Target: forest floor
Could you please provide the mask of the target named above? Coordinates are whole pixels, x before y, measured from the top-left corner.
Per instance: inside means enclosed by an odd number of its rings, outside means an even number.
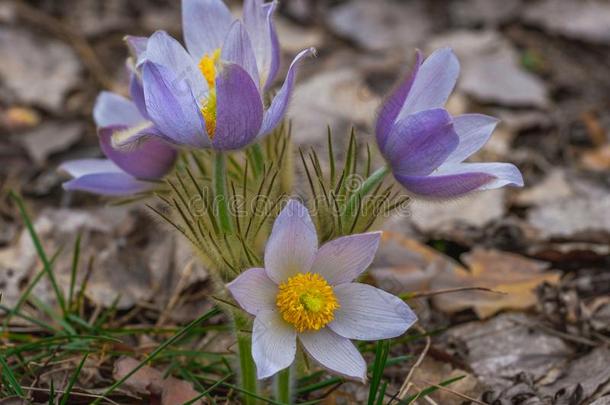
[[[319,55],[304,64],[289,114],[294,142],[302,148],[324,148],[328,125],[338,146],[344,145],[353,126],[360,141],[372,143],[372,126],[381,98],[413,62],[415,47],[427,53],[440,46],[452,46],[461,61],[461,77],[447,108],[453,113],[482,112],[502,119],[492,139],[475,158],[490,161],[509,161],[524,171],[525,188],[495,190],[444,203],[414,201],[408,211],[388,220],[380,249],[367,280],[396,294],[405,294],[421,319],[418,328],[391,343],[385,403],[400,403],[395,396],[403,385],[409,388],[404,397],[417,404],[610,405],[610,30],[610,2],[587,0],[408,0],[342,1],[291,0],[281,3],[278,27],[282,47],[284,72],[294,53],[314,45]],[[199,403],[238,401],[232,358],[235,348],[223,315],[214,310],[208,273],[192,257],[187,242],[170,232],[141,205],[113,205],[101,198],[62,191],[58,164],[68,159],[100,156],[90,110],[99,90],[127,91],[123,35],[148,35],[161,28],[180,38],[180,2],[167,0],[5,0],[0,3],[0,316],[1,404],[50,403],[84,404],[103,395],[109,403],[179,404],[200,394]],[[326,404],[364,403],[367,387],[314,372],[298,381],[298,402],[320,400]],[[141,360],[179,332],[183,334],[111,395],[104,394]],[[371,364],[375,345],[360,346]],[[23,393],[31,402],[15,398]]]

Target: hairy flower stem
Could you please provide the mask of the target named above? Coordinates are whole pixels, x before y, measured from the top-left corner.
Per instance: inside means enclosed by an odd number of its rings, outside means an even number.
[[[355,214],[355,211],[360,201],[380,183],[382,182],[385,177],[390,171],[390,166],[383,166],[370,175],[365,181],[361,183],[357,189],[353,193],[348,201],[342,216],[344,220],[344,223]]]
[[[225,155],[221,152],[216,152],[214,162],[213,184],[215,200],[218,207],[218,224],[225,234],[233,234],[233,226],[229,210],[229,199],[227,193],[226,170],[226,162]]]
[[[256,178],[260,178],[259,177],[263,170],[264,164],[264,156],[261,145],[259,143],[255,143],[250,149],[252,159],[253,167],[253,171]]]
[[[279,372],[276,376],[276,399],[280,402],[286,404],[292,404],[292,391],[291,370],[291,366]]]
[[[240,367],[241,381],[241,387],[245,392],[243,395],[243,404],[248,405],[256,405],[257,401],[256,397],[257,393],[257,388],[256,367],[251,354],[252,349],[251,334],[244,332],[248,326],[248,320],[241,311],[234,314],[235,333],[236,333]]]

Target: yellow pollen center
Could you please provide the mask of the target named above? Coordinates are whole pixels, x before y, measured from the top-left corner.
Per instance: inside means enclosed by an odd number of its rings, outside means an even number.
[[[212,139],[214,135],[216,126],[216,109],[217,111],[215,82],[217,70],[217,66],[220,59],[220,47],[210,54],[206,53],[201,59],[198,66],[208,85],[209,89],[209,94],[200,102],[202,103],[201,112],[204,118],[206,124],[206,128],[209,138]]]
[[[340,306],[332,288],[324,278],[318,274],[310,273],[300,273],[290,278],[279,286],[279,292],[276,298],[276,304],[284,320],[293,325],[298,332],[313,330],[319,330],[334,319],[334,312]]]

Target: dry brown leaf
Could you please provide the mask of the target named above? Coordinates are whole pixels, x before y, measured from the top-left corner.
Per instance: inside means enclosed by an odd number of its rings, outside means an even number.
[[[161,371],[149,366],[144,366],[127,379],[123,385],[123,387],[136,393],[141,394],[153,395],[161,398],[161,405],[179,405],[191,400],[200,395],[189,382],[172,377],[164,379]],[[128,357],[121,357],[115,363],[112,377],[116,380],[123,378],[139,364],[138,360]],[[202,405],[200,400],[193,403],[196,405]]]
[[[123,385],[123,387],[136,393],[143,394],[160,394],[162,390],[163,376],[161,372],[149,366],[144,366],[127,379]],[[140,362],[134,358],[126,357],[120,357],[115,363],[113,371],[113,378],[118,381],[123,378],[137,366]]]
[[[201,394],[193,389],[192,383],[171,377],[163,381],[163,388],[161,396],[161,405],[180,405],[195,398]],[[194,405],[201,405],[203,401],[199,400],[194,402]]]
[[[430,281],[440,272],[447,269],[451,270],[457,267],[465,271],[459,264],[432,248],[402,234],[391,231],[383,231],[380,247],[372,266],[370,273],[379,287],[395,294],[399,294],[411,291],[430,290]]]
[[[610,170],[610,144],[607,144],[583,153],[581,160],[583,167],[590,170],[601,172],[605,172]]]
[[[514,254],[480,248],[476,248],[471,252],[463,255],[462,260],[469,266],[470,272],[457,268],[448,268],[437,276],[432,282],[433,289],[442,289],[472,287],[484,287],[505,293],[499,294],[476,291],[463,291],[450,294],[443,294],[435,296],[433,300],[434,305],[443,312],[452,313],[471,308],[481,318],[486,318],[500,311],[508,309],[526,309],[536,304],[535,288],[543,282],[557,283],[560,277],[560,273],[555,271],[546,271],[548,267],[546,263],[530,259]]]

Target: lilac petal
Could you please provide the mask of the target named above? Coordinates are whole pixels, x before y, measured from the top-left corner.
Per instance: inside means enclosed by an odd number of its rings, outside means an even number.
[[[144,119],[133,102],[118,94],[105,91],[102,91],[97,98],[93,110],[94,121],[98,127],[112,125],[127,125],[129,126],[136,125]]]
[[[360,340],[374,340],[394,338],[401,335],[416,322],[417,317],[404,301],[393,295],[369,285],[357,283],[349,283],[334,287],[334,291],[340,304],[339,308],[335,312],[335,318],[328,326],[336,333],[346,338]]]
[[[322,275],[330,285],[336,285],[350,282],[357,278],[360,274],[366,270],[373,260],[379,244],[381,232],[372,232],[370,233],[358,234],[341,237],[331,241],[321,246],[316,255],[311,271]]]
[[[446,102],[454,87],[458,78],[460,68],[458,59],[450,48],[443,48],[435,51],[427,58],[421,66],[400,113],[398,118],[400,119],[417,112],[429,109],[442,107]]]
[[[446,160],[443,164],[448,164],[459,163],[466,159],[479,150],[489,139],[498,121],[496,118],[480,114],[465,114],[453,118],[453,122],[454,128],[459,137],[459,143],[457,147]]]
[[[475,172],[471,173],[466,173],[426,176],[411,176],[394,174],[397,181],[404,186],[407,191],[418,196],[426,198],[450,198],[462,196],[476,190],[485,185],[493,181],[495,177],[489,174],[480,172]]]
[[[108,173],[98,173],[85,175],[63,183],[63,188],[68,191],[84,191],[100,195],[115,196],[127,196],[146,191],[154,187],[154,183],[147,182],[138,180],[126,173],[120,172],[110,172]]]
[[[269,377],[281,370],[290,366],[294,360],[296,352],[296,330],[282,319],[280,314],[275,311],[260,311],[254,321],[252,336],[252,355],[257,368],[257,377],[261,379]]]
[[[112,147],[112,137],[114,132],[127,129],[127,127],[122,126],[100,127],[98,134],[100,142],[100,146],[104,154],[118,166],[123,170],[134,177],[142,179],[155,180],[161,178],[170,171],[174,164],[177,156],[176,150],[164,141],[155,137],[149,137],[134,149],[129,151],[119,150]]]
[[[218,150],[232,150],[241,148],[252,142],[259,131],[263,117],[263,109],[262,100],[258,89],[248,73],[238,65],[233,63],[225,63],[216,80],[217,107],[216,118],[216,126],[212,142],[214,148]]]
[[[350,340],[338,335],[328,328],[324,328],[314,332],[307,332],[299,334],[299,338],[308,354],[316,360],[320,365],[329,370],[349,378],[356,379],[364,382],[366,379],[366,363],[359,351]]]
[[[398,120],[387,139],[385,156],[389,161],[394,172],[405,175],[427,175],[440,166],[455,149],[460,141],[452,125],[452,118],[445,109],[432,109],[413,114]]]
[[[277,73],[279,66],[279,43],[273,19],[273,15],[278,4],[274,1],[270,3],[264,4],[262,0],[246,0],[244,3],[244,24],[250,36],[254,51],[256,57],[261,86],[266,89],[271,85]]]
[[[409,93],[422,62],[423,57],[420,51],[417,49],[415,62],[411,72],[406,78],[383,103],[379,111],[377,121],[375,133],[377,138],[377,142],[381,151],[385,151],[386,141],[391,131]]]
[[[184,39],[190,54],[197,60],[203,57],[205,53],[210,53],[222,46],[225,37],[234,19],[226,5],[220,0],[182,0],[182,18]]]
[[[145,99],[147,112],[160,131],[167,136],[170,141],[179,145],[186,145],[194,147],[207,147],[210,143],[206,134],[202,116],[194,96],[191,92],[176,88],[177,79],[174,73],[167,68],[147,61],[143,66],[142,70]]]
[[[278,293],[278,287],[267,275],[264,268],[251,268],[242,273],[227,286],[234,298],[242,308],[251,314],[256,316],[260,311],[267,310],[274,310],[276,307],[276,297]]]
[[[235,21],[232,25],[223,44],[221,57],[223,61],[231,62],[236,64],[243,68],[250,76],[252,80],[258,88],[259,86],[259,76],[256,59],[248,33],[240,21]]]
[[[130,81],[129,90],[131,98],[133,101],[139,112],[145,119],[149,119],[146,109],[144,93],[142,84],[138,76],[134,71],[130,75]]]
[[[272,231],[267,243],[264,256],[266,273],[275,283],[280,284],[296,274],[310,271],[317,249],[317,236],[315,228],[308,211],[302,204],[295,200],[290,200],[275,220]]]
[[[148,42],[145,59],[142,63],[148,61],[164,67],[174,72],[175,77],[172,86],[184,94],[192,93],[197,100],[201,99],[208,93],[207,84],[197,65],[198,61],[194,60],[179,42],[164,31],[156,31],[150,38]]]
[[[508,185],[522,187],[524,183],[522,175],[518,168],[514,165],[509,163],[501,163],[492,162],[488,163],[472,163],[450,164],[443,164],[435,175],[450,175],[463,174],[482,173],[493,177],[492,180],[480,186],[479,190],[485,190],[503,187]]]
[[[286,78],[282,87],[276,95],[267,111],[265,113],[262,125],[258,135],[260,137],[270,132],[282,119],[287,109],[294,85],[297,69],[302,59],[308,55],[315,55],[315,48],[310,48],[300,52],[294,59],[289,68]]]
[[[136,64],[140,61],[146,51],[148,39],[148,37],[133,36],[127,35],[124,39],[128,47],[129,51],[131,55],[135,60]]]
[[[63,171],[67,173],[72,177],[79,177],[90,174],[115,172],[119,173],[123,171],[114,163],[110,160],[106,159],[82,159],[78,160],[73,160],[62,163],[58,168],[59,171]]]

